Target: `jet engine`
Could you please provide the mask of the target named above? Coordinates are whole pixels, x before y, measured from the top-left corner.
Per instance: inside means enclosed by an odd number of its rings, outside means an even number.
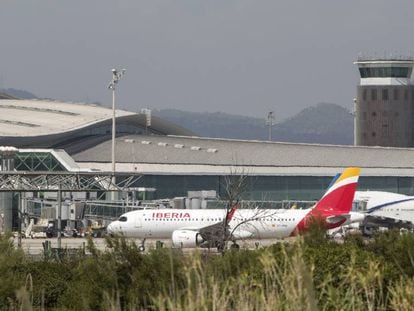
[[[189,230],[174,230],[172,234],[172,238],[173,246],[177,247],[186,248],[190,248],[199,246],[200,244],[204,242],[204,240],[199,233],[200,232]]]

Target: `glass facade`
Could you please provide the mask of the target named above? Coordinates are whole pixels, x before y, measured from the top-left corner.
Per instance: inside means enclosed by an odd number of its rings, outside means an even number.
[[[318,200],[325,191],[333,177],[307,176],[248,176],[245,181],[246,186],[241,198],[245,200],[279,201],[286,200]],[[226,192],[226,177],[214,175],[146,175],[137,181],[135,187],[142,187],[155,188],[156,192],[146,199],[155,199],[187,196],[187,191],[210,190],[215,190],[220,198],[225,198]],[[414,195],[414,178],[408,177],[361,177],[358,187],[359,190],[374,190],[394,192],[410,195]],[[19,171],[65,171],[64,167],[49,153],[31,152],[23,153],[21,152],[16,154],[15,163],[15,168]]]
[[[387,77],[392,78],[390,77],[401,78],[410,78],[412,69],[408,67],[360,67],[359,69],[361,77],[362,78],[376,78]]]
[[[18,171],[67,171],[55,158],[51,153],[45,152],[20,152],[16,154],[15,161],[15,169]]]
[[[270,201],[293,200],[318,200],[325,191],[333,177],[303,176],[249,176],[246,180],[246,190],[241,199],[250,200],[265,200]],[[155,195],[156,198],[169,198],[183,196],[187,196],[187,191],[208,190],[215,190],[221,199],[225,197],[225,180],[224,176],[189,176],[147,175],[140,179],[137,186],[146,187],[153,187],[157,189]],[[410,195],[414,195],[414,178],[408,177],[361,177],[357,190],[373,190],[395,192]]]

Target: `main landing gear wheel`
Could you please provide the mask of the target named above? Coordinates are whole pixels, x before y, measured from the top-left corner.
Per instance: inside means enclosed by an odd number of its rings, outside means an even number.
[[[240,246],[236,243],[234,243],[229,247],[233,250],[239,250],[240,248]]]
[[[225,248],[225,243],[218,243],[216,247],[217,247],[217,251],[219,252],[223,252]]]

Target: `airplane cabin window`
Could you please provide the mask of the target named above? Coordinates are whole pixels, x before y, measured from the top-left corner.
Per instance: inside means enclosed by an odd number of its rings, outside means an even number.
[[[122,215],[119,219],[120,222],[126,222],[127,221],[127,217],[123,216]]]

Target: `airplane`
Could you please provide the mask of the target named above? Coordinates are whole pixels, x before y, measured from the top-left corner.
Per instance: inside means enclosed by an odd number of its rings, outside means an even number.
[[[414,196],[409,196],[401,194],[382,191],[356,191],[354,201],[354,206],[353,211],[365,214],[362,226],[365,233],[370,233],[370,228],[378,227],[414,229]]]
[[[127,237],[140,238],[144,241],[139,248],[140,252],[145,250],[144,243],[146,238],[172,239],[173,247],[217,247],[220,251],[224,247],[223,242],[225,237],[233,242],[232,248],[239,248],[235,241],[244,239],[283,238],[302,234],[309,230],[313,220],[319,220],[325,225],[326,229],[332,229],[342,225],[351,218],[350,213],[360,171],[358,167],[350,167],[345,169],[341,175],[336,177],[320,200],[312,208],[304,209],[239,209],[237,203],[230,209],[162,209],[158,210],[150,209],[139,210],[128,212],[120,216],[119,219],[109,224],[106,231],[112,235],[121,234]]]

